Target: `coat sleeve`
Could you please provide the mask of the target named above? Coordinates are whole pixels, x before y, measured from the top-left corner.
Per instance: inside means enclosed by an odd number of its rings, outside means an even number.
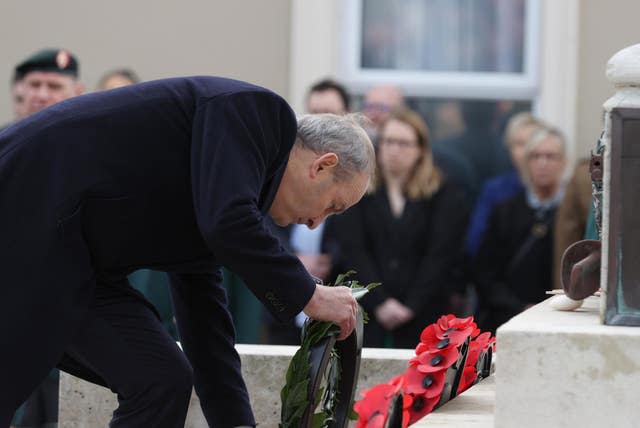
[[[403,303],[417,313],[423,312],[423,307],[434,297],[441,296],[451,289],[454,279],[453,272],[461,262],[463,252],[464,236],[468,222],[469,210],[463,192],[456,187],[446,183],[433,198],[431,205],[431,211],[430,231],[426,250],[421,259],[415,278],[412,282]]]
[[[298,259],[286,252],[277,239],[269,231],[259,207],[267,182],[279,179],[296,136],[296,119],[287,104],[275,94],[258,91],[221,95],[204,102],[197,110],[193,126],[191,158],[194,207],[199,228],[207,244],[218,261],[241,277],[256,296],[279,321],[291,319],[304,308],[315,290],[315,283]]]

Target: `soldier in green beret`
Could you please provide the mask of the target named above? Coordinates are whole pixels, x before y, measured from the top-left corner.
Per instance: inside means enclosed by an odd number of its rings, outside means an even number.
[[[79,81],[79,64],[74,55],[63,49],[44,49],[32,55],[16,66],[14,74],[16,82],[20,82],[24,105],[23,115],[28,116],[58,102],[82,94],[85,86]]]

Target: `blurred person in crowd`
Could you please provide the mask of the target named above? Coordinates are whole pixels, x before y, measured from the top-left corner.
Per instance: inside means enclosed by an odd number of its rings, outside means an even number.
[[[26,116],[26,110],[24,100],[24,87],[21,80],[18,75],[14,73],[9,87],[10,99],[13,116],[12,120],[6,124],[0,125],[0,131],[1,131],[15,121],[19,120]]]
[[[493,331],[513,316],[546,298],[545,291],[552,287],[553,225],[557,207],[563,195],[563,176],[566,164],[566,144],[563,135],[557,130],[545,127],[535,130],[526,144],[522,175],[525,189],[495,206],[490,216],[488,226],[474,263],[474,277],[479,297],[478,321],[482,329]]]
[[[345,87],[339,83],[331,79],[324,79],[312,85],[308,92],[306,100],[306,109],[307,113],[313,114],[330,113],[338,115],[342,115],[348,113],[350,109],[350,102],[349,95]]]
[[[543,126],[542,122],[529,113],[523,112],[512,116],[507,124],[504,136],[504,141],[508,149],[511,160],[515,168],[514,170],[491,178],[484,183],[480,192],[474,209],[472,213],[466,239],[465,248],[467,255],[473,258],[477,252],[487,226],[488,218],[496,205],[523,190],[521,177],[525,164],[525,148],[528,140],[535,130]]]
[[[449,310],[449,297],[456,284],[451,272],[460,261],[468,214],[464,193],[446,179],[433,162],[427,126],[418,113],[405,109],[398,109],[389,113],[387,120],[382,124],[377,152],[377,173],[367,195],[349,211],[327,221],[327,239],[333,240],[337,272],[354,269],[358,280],[363,283],[378,282],[383,284],[363,298],[361,303],[371,317],[365,327],[364,346],[413,348],[423,328]]]
[[[554,288],[562,289],[561,278],[561,259],[566,249],[572,244],[583,239],[598,239],[597,236],[586,237],[590,234],[594,235],[593,231],[588,227],[592,213],[592,185],[589,159],[581,159],[577,163],[567,184],[565,192],[557,211],[554,227],[554,272],[553,276]]]
[[[58,102],[80,95],[84,92],[84,86],[79,80],[79,64],[75,56],[63,49],[43,49],[30,56],[15,67],[13,81],[14,111],[16,120],[24,118]],[[43,427],[57,423],[58,413],[58,373],[55,369],[33,392],[17,413],[13,423],[17,427]]]
[[[75,56],[63,49],[44,49],[29,57],[15,68],[15,72],[22,84],[26,116],[35,113],[53,104],[84,93],[84,86],[79,80],[79,67]]]
[[[274,231],[288,250],[296,254],[309,273],[325,282],[329,281],[332,267],[331,257],[327,248],[329,244],[325,238],[325,222],[310,230],[306,225],[293,224],[285,228],[274,226]],[[332,79],[324,79],[312,85],[309,90],[306,99],[306,109],[308,113],[317,114],[329,113],[339,115],[343,115],[349,111],[349,95],[345,87]],[[300,330],[306,318],[305,313],[299,313],[294,322],[284,323],[279,323],[269,316],[267,339],[269,344],[298,345],[300,341]]]
[[[438,149],[442,146],[454,151],[469,160],[473,169],[473,175],[480,186],[489,178],[513,169],[506,148],[499,142],[494,129],[494,124],[496,120],[496,107],[494,102],[486,101],[466,101],[462,108],[465,125],[465,131],[457,136],[436,142],[434,146]],[[471,200],[475,203],[476,193]],[[475,192],[480,188],[476,187]]]
[[[405,106],[406,102],[403,93],[398,87],[390,85],[377,85],[370,88],[366,93],[363,102],[362,109],[362,113],[372,122],[372,126],[367,130],[374,144],[378,134],[379,128],[386,120],[389,116],[391,111],[394,109]]]
[[[434,112],[435,120],[438,124],[437,133],[433,135],[433,140],[437,141],[458,135],[464,131],[464,120],[462,116],[462,110],[460,101],[456,100],[446,100],[437,103]]]
[[[127,68],[118,69],[112,70],[104,74],[100,79],[97,88],[99,90],[105,90],[117,88],[133,84],[140,82],[138,75],[132,70]]]

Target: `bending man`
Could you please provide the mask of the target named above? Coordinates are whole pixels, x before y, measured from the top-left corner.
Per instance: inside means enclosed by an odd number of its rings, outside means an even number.
[[[260,87],[222,78],[200,77],[161,80],[79,97],[52,106],[0,132],[0,314],[2,330],[0,337],[0,427],[6,426],[16,408],[53,366],[116,391],[119,401],[111,426],[183,427],[192,385],[196,386],[208,424],[217,427],[255,425],[234,344],[234,333],[222,288],[210,284],[222,264],[241,275],[254,293],[278,319],[287,320],[302,310],[315,319],[335,321],[341,328],[340,339],[347,337],[354,327],[357,306],[347,288],[317,286],[296,257],[286,253],[266,228],[262,218],[269,212],[278,225],[302,223],[314,228],[327,216],[347,209],[363,196],[375,164],[373,146],[355,118],[329,115],[305,116],[298,121],[282,97]],[[127,284],[126,275],[142,267],[168,271],[184,355],[164,330],[149,304]]]

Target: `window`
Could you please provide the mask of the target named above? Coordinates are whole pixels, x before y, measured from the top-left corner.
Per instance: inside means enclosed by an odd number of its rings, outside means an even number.
[[[401,86],[408,95],[430,97],[532,100],[537,91],[537,41],[539,14],[539,0],[351,0],[344,3],[344,44],[341,56],[342,76],[356,92],[362,92],[373,84],[386,83]]]

